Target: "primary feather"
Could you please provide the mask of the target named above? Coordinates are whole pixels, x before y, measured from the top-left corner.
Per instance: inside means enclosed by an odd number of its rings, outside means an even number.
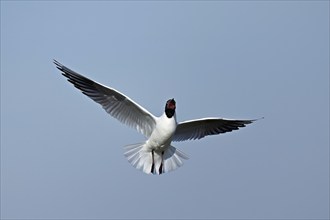
[[[68,78],[68,81],[90,98],[101,105],[105,111],[118,120],[123,123],[129,126],[134,128],[148,138],[151,134],[154,129],[156,122],[156,117],[128,97],[112,88],[103,85],[89,79],[66,67],[54,59],[54,63],[59,70],[62,71],[62,75]]]
[[[233,131],[245,126],[246,125],[251,123],[256,120],[236,120],[217,118],[201,118],[203,119],[198,119],[186,121],[182,122],[177,125],[176,131],[173,137],[172,141],[180,141],[200,139],[206,136],[211,135],[215,135],[219,134]]]

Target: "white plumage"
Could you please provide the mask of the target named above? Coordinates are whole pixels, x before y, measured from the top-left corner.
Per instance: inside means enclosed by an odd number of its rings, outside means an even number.
[[[146,137],[146,141],[142,143],[125,146],[125,156],[134,167],[146,173],[160,174],[174,170],[183,165],[183,160],[189,157],[171,145],[171,141],[180,141],[200,139],[206,136],[219,134],[232,131],[251,123],[256,120],[234,120],[219,118],[204,118],[177,123],[175,111],[176,107],[176,103],[173,98],[166,102],[164,113],[160,117],[156,117],[152,114],[125,95],[114,89],[91,80],[77,73],[55,60],[53,61],[56,66],[68,80],[71,83],[83,93],[102,106],[105,111],[121,122],[135,129]]]

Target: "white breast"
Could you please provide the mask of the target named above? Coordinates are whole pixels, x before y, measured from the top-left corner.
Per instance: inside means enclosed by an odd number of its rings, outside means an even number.
[[[168,147],[169,147],[172,140],[172,137],[175,132],[177,124],[175,114],[172,118],[168,118],[164,113],[161,117],[157,118],[156,125],[154,130],[149,138],[146,143],[147,143],[146,146],[148,150],[164,150]]]

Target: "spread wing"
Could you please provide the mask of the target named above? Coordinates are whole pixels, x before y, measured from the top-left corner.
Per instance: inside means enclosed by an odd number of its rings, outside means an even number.
[[[256,120],[234,120],[218,118],[201,118],[203,119],[191,120],[182,122],[177,125],[176,131],[173,137],[172,141],[180,141],[200,139],[206,136],[211,135],[215,135],[219,134],[233,131],[245,126],[246,125],[251,123]]]
[[[156,118],[152,114],[142,107],[136,103],[128,97],[112,88],[107,87],[89,79],[68,68],[60,63],[54,59],[54,63],[58,69],[62,72],[62,75],[68,78],[68,81],[90,98],[101,105],[105,111],[118,120],[123,123],[129,126],[134,128],[148,138],[150,136],[155,126],[156,122]]]

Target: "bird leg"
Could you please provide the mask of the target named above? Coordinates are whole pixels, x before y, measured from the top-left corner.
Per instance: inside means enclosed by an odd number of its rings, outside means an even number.
[[[152,160],[151,173],[154,173],[154,150],[152,150],[151,154],[152,152]]]
[[[163,155],[164,157],[164,152],[163,150],[161,157],[161,164],[159,168],[159,174],[162,174],[164,172],[163,169],[163,164],[164,160]]]

